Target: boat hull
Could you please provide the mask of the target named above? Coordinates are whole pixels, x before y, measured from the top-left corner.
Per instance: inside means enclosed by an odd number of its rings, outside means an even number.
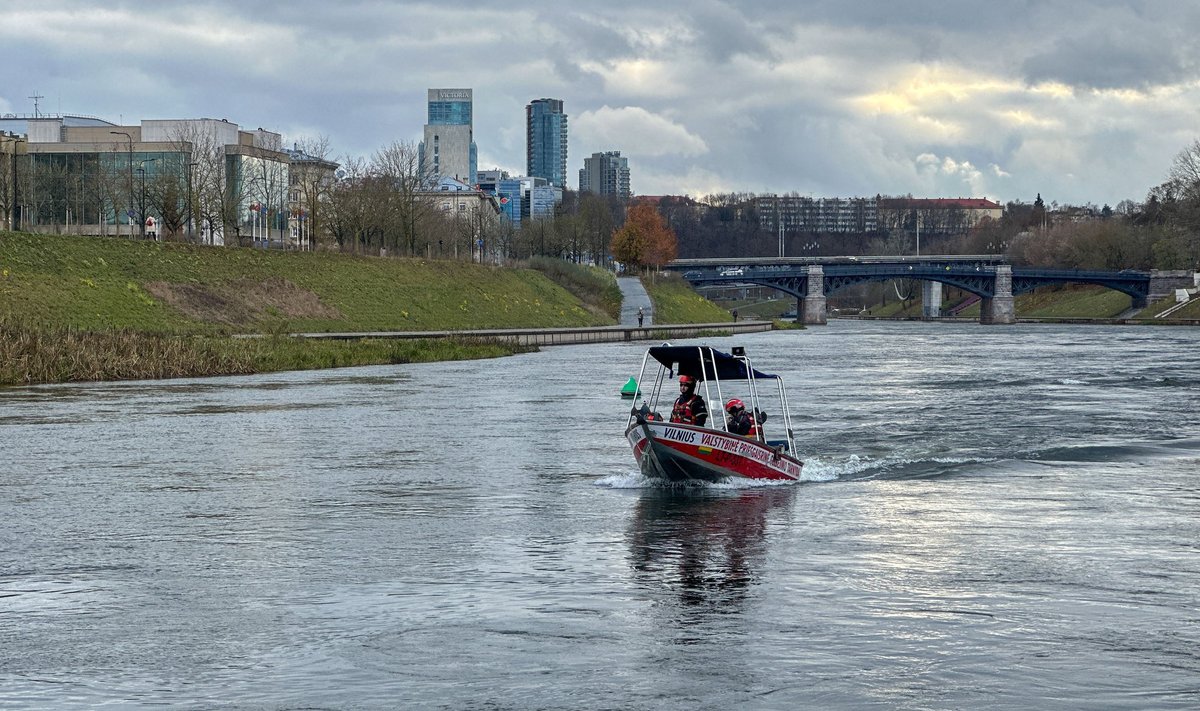
[[[715,482],[730,478],[793,481],[800,479],[803,463],[783,452],[756,440],[702,427],[657,421],[639,421],[627,428],[626,437],[644,476],[672,481],[693,480]]]

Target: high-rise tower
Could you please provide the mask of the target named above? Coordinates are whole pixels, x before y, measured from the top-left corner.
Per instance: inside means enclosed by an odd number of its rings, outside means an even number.
[[[428,89],[428,118],[424,130],[424,139],[419,147],[420,159],[427,174],[433,177],[452,177],[473,185],[476,181],[477,147],[473,140],[473,89]]]
[[[630,172],[627,159],[621,156],[619,150],[600,153],[595,153],[584,161],[584,167],[579,172],[579,193],[590,192],[602,195],[615,195],[627,200],[631,195]]]
[[[544,178],[550,185],[560,188],[566,188],[566,171],[568,148],[568,117],[563,111],[563,100],[543,98],[531,101],[526,107],[527,123],[527,176]]]

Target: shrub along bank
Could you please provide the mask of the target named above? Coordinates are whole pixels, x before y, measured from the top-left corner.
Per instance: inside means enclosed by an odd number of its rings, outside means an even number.
[[[254,338],[176,335],[119,330],[92,332],[45,326],[31,327],[12,321],[0,321],[0,385],[85,381],[193,377],[369,365],[474,359],[507,355],[528,349],[467,339],[319,341],[281,336]]]

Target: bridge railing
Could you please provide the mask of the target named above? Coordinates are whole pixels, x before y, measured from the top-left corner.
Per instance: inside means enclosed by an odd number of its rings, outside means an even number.
[[[690,268],[727,267],[745,267],[783,265],[867,264],[892,263],[955,262],[978,262],[990,264],[1000,264],[1007,263],[1007,258],[1003,255],[992,254],[980,255],[934,255],[902,255],[894,256],[872,255],[855,255],[812,257],[762,257],[677,259],[667,264],[666,268],[674,270],[686,270]]]

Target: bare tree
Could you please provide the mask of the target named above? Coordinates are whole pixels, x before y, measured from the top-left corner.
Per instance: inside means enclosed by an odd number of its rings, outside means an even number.
[[[411,257],[421,253],[425,245],[420,226],[427,221],[434,206],[419,194],[432,188],[435,179],[421,163],[417,146],[410,142],[394,142],[374,154],[372,162],[372,173],[386,180],[395,191],[395,201],[388,201],[395,208],[400,231],[399,243]]]
[[[1169,179],[1180,185],[1185,192],[1194,193],[1200,190],[1200,139],[1197,139],[1189,146],[1176,155],[1169,175]]]
[[[343,177],[331,187],[328,221],[330,231],[340,248],[345,249],[348,245],[352,251],[357,251],[357,246],[361,241],[368,220],[367,185],[370,176],[366,162],[362,158],[346,156],[342,162]]]
[[[191,241],[204,244],[225,244],[227,234],[234,236],[234,241],[239,242],[239,222],[236,213],[241,196],[229,196],[231,188],[226,172],[225,147],[215,132],[197,124],[187,124],[176,132],[171,141],[175,152],[181,157],[175,171],[177,185],[176,192],[182,194],[184,232],[186,236],[189,223],[195,228],[191,234]]]
[[[612,235],[617,226],[610,205],[603,197],[589,193],[582,196],[580,202],[580,216],[583,222],[586,237],[587,249],[596,265],[604,265],[604,258]]]
[[[330,201],[333,188],[332,169],[327,170],[323,166],[298,168],[293,164],[290,178],[295,195],[295,216],[299,221],[302,241],[305,230],[309,236],[309,248],[313,249],[327,231],[326,222],[326,207]],[[330,141],[327,136],[322,135],[315,138],[301,139],[295,142],[295,148],[310,158],[323,162],[328,161],[331,154]]]
[[[1200,232],[1200,138],[1176,155],[1170,171],[1168,182],[1158,189],[1162,192],[1164,205],[1171,221],[1192,232]]]

